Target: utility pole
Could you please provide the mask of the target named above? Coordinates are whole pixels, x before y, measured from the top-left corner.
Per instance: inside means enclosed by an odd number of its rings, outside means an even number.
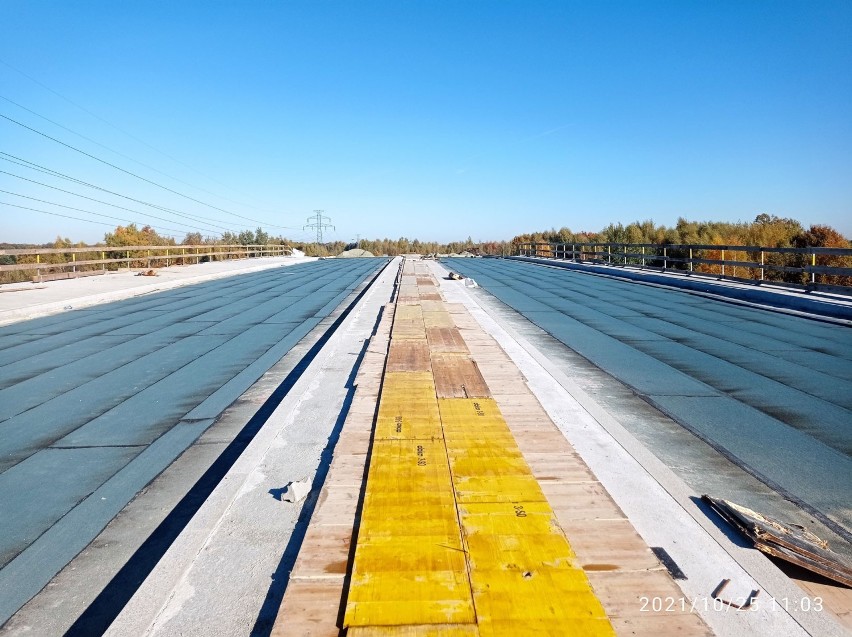
[[[308,222],[314,221],[303,226],[303,230],[309,228],[316,228],[316,242],[321,245],[323,241],[322,238],[324,228],[331,228],[336,230],[335,226],[330,224],[331,219],[323,214],[324,210],[314,210],[314,216],[306,218]]]

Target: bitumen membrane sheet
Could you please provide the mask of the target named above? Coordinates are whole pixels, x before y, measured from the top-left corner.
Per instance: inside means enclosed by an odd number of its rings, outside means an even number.
[[[0,503],[0,590],[19,592],[0,597],[1,624],[101,531],[120,509],[211,426],[217,417],[365,280],[387,263],[385,258],[341,261],[317,261],[206,282],[0,327]]]
[[[448,259],[447,267],[475,280],[485,290],[563,344],[632,389],[639,396],[714,447],[717,451],[771,488],[776,495],[778,517],[809,526],[837,551],[851,556],[852,522],[852,371],[852,329],[846,326],[707,298],[681,291],[528,263],[494,259]],[[772,516],[772,501],[763,498],[754,508]],[[797,519],[790,520],[786,499],[801,507]]]

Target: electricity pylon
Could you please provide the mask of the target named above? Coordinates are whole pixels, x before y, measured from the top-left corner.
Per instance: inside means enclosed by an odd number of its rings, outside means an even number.
[[[303,226],[303,230],[310,228],[316,228],[316,242],[321,245],[322,241],[323,228],[331,228],[336,230],[335,226],[325,222],[331,222],[330,218],[322,214],[325,210],[314,210],[314,217],[308,217],[306,221],[311,222],[312,218],[314,223],[309,223]]]

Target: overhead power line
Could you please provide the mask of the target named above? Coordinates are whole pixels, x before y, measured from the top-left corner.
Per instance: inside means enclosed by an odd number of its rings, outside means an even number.
[[[41,213],[53,216],[91,223],[105,226],[114,227],[114,224],[110,223],[92,220],[69,215],[66,215],[49,211],[9,203],[4,201],[0,201],[0,205],[3,205],[25,210]],[[173,229],[163,228],[159,227],[165,230],[176,231]],[[170,235],[163,235],[172,238],[176,238]],[[98,213],[89,213],[93,215]]]
[[[13,155],[0,151],[0,158],[11,163],[56,177],[103,192],[174,215],[219,228],[228,231],[233,231],[233,227],[227,227],[219,225],[219,221],[211,218],[195,215],[142,200],[81,180],[23,159]],[[0,172],[26,181],[81,197],[88,198],[82,195],[11,173],[0,170]]]
[[[253,206],[230,199],[174,176],[159,169],[99,142],[43,115],[7,97],[0,95],[0,99],[4,100],[17,107],[83,139],[87,141],[150,170],[177,182],[230,202],[249,207]]]
[[[25,129],[85,156],[130,176],[196,203],[227,214],[255,223],[272,227],[293,229],[276,224],[272,224],[244,216],[208,203],[201,200],[185,194],[123,168],[67,143],[5,115],[0,112],[0,117]]]
[[[314,216],[306,218],[308,222],[314,221],[305,225],[302,229],[312,228],[316,229],[316,240],[318,244],[322,244],[323,229],[328,228],[337,229],[329,223],[332,219],[322,214],[325,210],[314,210]]]
[[[78,208],[25,195],[5,190],[0,189],[0,192],[38,202],[43,203],[98,216],[109,218],[128,223],[132,223],[136,224],[141,222],[136,220],[124,219],[105,214]],[[174,223],[185,226],[190,229],[195,231],[202,230],[216,234],[221,236],[222,233],[206,228],[202,228],[147,214],[118,206],[113,206],[118,208],[170,223]],[[179,232],[188,232],[185,230],[179,230],[172,228],[168,229]],[[91,201],[99,201],[93,199]],[[145,223],[144,225],[152,225]]]
[[[5,171],[0,170],[0,174],[5,174],[16,178],[25,181],[67,194],[99,203],[130,211],[139,214],[145,214],[138,211],[134,211],[117,205],[90,197],[54,186]],[[233,232],[232,229],[212,224],[208,224],[211,226],[227,232]],[[164,219],[148,214],[147,216],[158,218],[173,223],[182,223],[172,219]],[[172,213],[178,216],[189,218],[190,221],[196,221],[190,217],[177,213]],[[152,204],[145,204],[158,209],[160,208]]]
[[[35,78],[4,60],[0,58],[0,63],[48,91],[63,100],[79,109],[94,118],[107,125],[162,156],[181,165],[200,176],[215,184],[219,185],[244,196],[250,196],[204,174],[182,161],[166,153],[102,117],[41,82]],[[245,204],[241,204],[254,209],[259,210],[258,208]]]

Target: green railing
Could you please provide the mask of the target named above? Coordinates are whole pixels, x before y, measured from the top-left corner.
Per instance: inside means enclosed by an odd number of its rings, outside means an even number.
[[[852,249],[815,247],[797,248],[778,248],[755,246],[684,244],[667,245],[616,243],[524,243],[518,245],[516,256],[570,261],[580,263],[651,269],[678,274],[702,276],[755,283],[768,282],[804,289],[852,294]]]
[[[211,261],[290,255],[291,247],[283,245],[175,245],[171,246],[99,246],[52,248],[0,249],[0,282],[29,280],[30,276],[36,281],[104,273],[121,269],[167,267],[171,265],[185,265]]]

